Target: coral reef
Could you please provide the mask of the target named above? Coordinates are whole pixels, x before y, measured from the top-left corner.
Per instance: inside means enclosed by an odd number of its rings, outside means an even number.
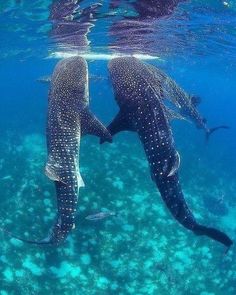
[[[0,294],[75,294],[96,295],[117,294],[122,295],[133,294],[137,295],[156,294],[225,295],[225,289],[229,295],[234,295],[236,291],[235,286],[236,272],[234,262],[236,258],[234,250],[223,256],[223,247],[206,238],[195,236],[178,225],[169,214],[151,180],[149,170],[142,148],[132,135],[121,135],[115,143],[99,146],[96,139],[91,137],[83,139],[81,149],[81,170],[86,186],[80,192],[79,211],[76,228],[65,244],[58,248],[33,246],[20,242],[1,233],[0,277],[1,285]],[[56,213],[56,204],[54,188],[51,181],[44,176],[43,171],[46,158],[44,136],[40,134],[28,134],[14,145],[9,139],[11,150],[1,148],[0,193],[1,226],[17,234],[29,238],[42,238],[51,226]],[[207,196],[217,195],[207,186],[198,188],[198,177],[183,186],[186,198],[197,218],[206,223],[215,223],[235,235],[236,228],[232,221],[234,206],[229,212],[211,213],[212,199],[207,207],[204,199],[201,195],[203,190]],[[105,210],[115,211],[116,215],[95,222],[84,219],[87,215]],[[182,171],[183,184],[189,176]],[[227,178],[230,187],[234,190],[233,181]],[[226,206],[231,201],[225,198]]]

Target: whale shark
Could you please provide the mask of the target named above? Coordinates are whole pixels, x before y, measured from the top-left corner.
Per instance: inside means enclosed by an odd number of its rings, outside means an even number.
[[[48,106],[47,127],[46,133],[47,139],[48,158],[45,169],[45,172],[49,179],[53,180],[55,185],[58,211],[56,221],[46,238],[38,241],[29,240],[18,237],[6,231],[11,236],[24,242],[35,244],[44,244],[59,245],[65,240],[75,225],[79,188],[85,186],[79,170],[79,152],[81,136],[88,134],[94,135],[106,141],[111,141],[111,136],[105,127],[91,112],[89,108],[88,69],[86,61],[80,57],[72,57],[58,62],[53,73],[49,94]]]
[[[157,88],[156,91],[161,91],[161,96],[165,103],[167,101],[172,103],[172,105],[168,104],[169,112],[172,108],[176,116],[177,112],[183,119],[188,119],[195,124],[198,129],[204,129],[206,136],[207,141],[211,134],[217,130],[222,129],[229,129],[229,126],[225,125],[221,125],[216,127],[210,128],[207,125],[207,120],[201,115],[197,109],[197,107],[201,100],[199,96],[187,94],[172,78],[167,75],[160,69],[152,65],[143,63],[137,59],[134,59],[133,62],[135,62],[139,68],[147,68],[150,73],[149,77],[149,81],[152,83],[152,87]],[[176,118],[180,118],[178,115]]]
[[[187,229],[198,235],[204,235],[225,245],[229,249],[233,242],[226,234],[217,229],[199,224],[187,204],[184,197],[179,179],[178,171],[180,164],[180,156],[176,149],[168,117],[172,113],[167,113],[161,95],[161,90],[153,87],[150,81],[152,77],[147,67],[139,67],[140,63],[135,62],[135,58],[130,57],[117,58],[110,61],[108,67],[113,87],[115,98],[120,110],[114,119],[107,128],[112,136],[122,131],[132,131],[137,133],[144,148],[151,172],[151,177],[158,189],[165,204],[174,218]]]
[[[162,99],[165,109],[168,118],[173,119],[180,119],[189,121],[195,124],[198,129],[204,130],[206,135],[206,139],[208,140],[211,134],[216,131],[220,129],[229,129],[228,125],[220,125],[216,127],[210,128],[207,125],[207,121],[200,113],[197,108],[197,107],[200,102],[200,98],[194,95],[191,95],[186,92],[170,77],[166,74],[160,69],[154,65],[148,64],[134,57],[131,58],[133,62],[140,71],[144,70],[148,72],[148,80],[155,93],[159,94],[155,97],[158,99]]]

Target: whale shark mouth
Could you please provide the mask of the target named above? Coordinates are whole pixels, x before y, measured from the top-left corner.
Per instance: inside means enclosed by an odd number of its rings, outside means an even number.
[[[77,51],[72,51],[68,52],[62,51],[55,51],[57,52],[53,52],[46,58],[66,58],[70,57],[79,56],[87,60],[110,60],[119,57],[125,57],[132,56],[137,58],[141,60],[157,60],[161,62],[165,61],[164,60],[157,56],[150,55],[146,54],[138,54],[140,53],[130,55],[114,53],[100,53],[92,52],[84,53]]]

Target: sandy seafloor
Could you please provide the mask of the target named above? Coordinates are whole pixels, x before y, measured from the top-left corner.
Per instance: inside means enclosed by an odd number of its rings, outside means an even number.
[[[110,294],[161,295],[171,294],[206,295],[236,295],[236,255],[234,246],[225,256],[223,246],[205,237],[197,237],[177,224],[166,209],[151,178],[143,150],[135,134],[127,133],[116,137],[113,144],[98,145],[98,139],[90,136],[82,138],[80,159],[82,176],[86,186],[80,190],[77,226],[65,244],[58,248],[37,246],[24,244],[1,233],[0,268],[0,295],[31,294],[102,295]],[[40,95],[35,96],[35,102],[30,101],[33,96],[30,92],[25,99],[31,109],[14,110],[14,124],[10,119],[12,100],[6,107],[6,124],[0,139],[0,218],[1,226],[18,235],[33,239],[39,239],[45,237],[54,221],[56,210],[56,202],[53,184],[44,174],[44,166],[46,159],[46,144],[43,124],[45,116],[39,117],[33,103],[37,104],[40,112],[45,111],[46,99],[46,86],[35,86],[35,91],[40,89]],[[231,165],[233,157],[225,157],[232,152],[224,140],[232,135],[231,131],[214,137],[207,147],[204,142],[203,133],[192,126],[181,122],[176,125],[175,136],[182,159],[180,174],[185,196],[197,219],[203,223],[223,229],[234,238],[236,234],[235,218],[236,214],[236,199],[235,166]],[[95,222],[86,220],[85,216],[103,210],[116,211],[116,216]],[[27,113],[33,110],[36,122],[42,120],[38,127],[32,126],[33,119]],[[32,84],[39,73],[32,75],[27,83]],[[99,95],[98,103],[104,98],[105,86]],[[26,115],[25,123],[20,119],[23,111]],[[102,114],[101,107],[98,107],[98,113]],[[44,101],[38,100],[42,94]],[[93,96],[97,89],[91,91]]]

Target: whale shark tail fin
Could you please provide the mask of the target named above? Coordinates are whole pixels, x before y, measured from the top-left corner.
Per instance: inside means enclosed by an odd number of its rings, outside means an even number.
[[[3,228],[1,228],[0,231],[1,231],[6,234],[11,238],[13,238],[19,241],[30,244],[42,245],[51,244],[49,240],[47,239],[46,239],[39,241],[30,240],[23,238],[19,237],[15,235]]]
[[[210,137],[212,134],[213,133],[216,131],[220,129],[229,129],[230,127],[226,125],[222,125],[220,126],[219,126],[212,128],[207,129],[206,134],[206,141],[208,142]]]
[[[208,237],[221,243],[227,247],[228,249],[232,246],[233,242],[226,234],[217,229],[200,225],[197,225],[193,230],[193,232],[197,235],[203,235],[208,236]]]
[[[50,230],[46,238],[38,240],[31,240],[26,238],[22,238],[3,228],[0,228],[0,232],[1,231],[5,233],[10,237],[23,242],[25,243],[39,245],[59,246],[63,241],[65,241],[70,232],[75,228],[75,224],[74,224],[72,219],[67,216],[67,218],[62,220],[60,215],[59,215],[55,223]]]

